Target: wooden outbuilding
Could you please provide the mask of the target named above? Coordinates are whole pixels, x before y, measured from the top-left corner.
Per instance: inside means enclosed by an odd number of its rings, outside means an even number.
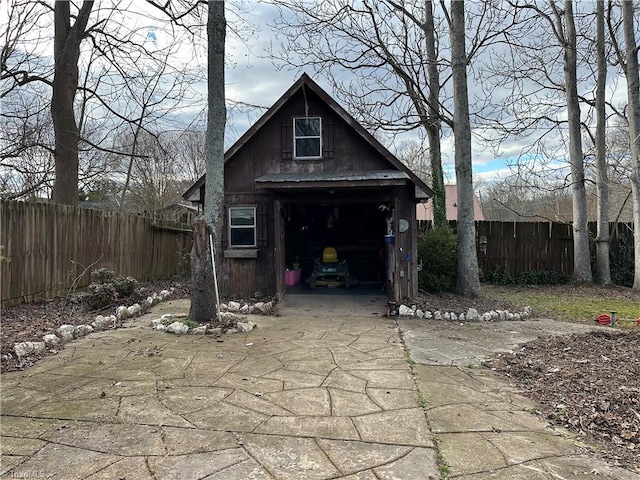
[[[334,247],[340,261],[347,261],[350,278],[349,289],[385,290],[396,300],[416,297],[418,290],[416,203],[427,201],[433,194],[430,188],[368,132],[307,75],[303,74],[265,114],[225,153],[224,192],[225,224],[223,228],[221,270],[218,275],[221,294],[226,296],[251,295],[258,291],[283,297],[289,289],[306,289],[325,247]],[[203,205],[205,176],[184,192],[183,199]]]

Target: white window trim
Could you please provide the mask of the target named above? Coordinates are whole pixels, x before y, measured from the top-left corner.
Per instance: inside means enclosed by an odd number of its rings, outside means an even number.
[[[230,248],[255,248],[257,245],[257,224],[256,207],[249,205],[236,205],[228,207],[228,227],[229,239],[228,244]],[[242,225],[232,226],[232,210],[237,209],[249,209],[249,208],[253,210],[253,225]],[[249,228],[253,228],[253,243],[250,245],[237,245],[233,243],[232,229],[238,229],[242,228],[245,229]]]
[[[322,117],[318,116],[310,116],[306,117],[293,117],[293,150],[295,159],[317,159],[322,158],[323,145],[322,140]],[[320,124],[320,130],[319,135],[309,136],[296,136],[296,120],[308,120],[310,119],[318,119]],[[319,141],[319,155],[315,156],[298,156],[296,149],[296,140],[299,139],[316,139],[316,137]]]

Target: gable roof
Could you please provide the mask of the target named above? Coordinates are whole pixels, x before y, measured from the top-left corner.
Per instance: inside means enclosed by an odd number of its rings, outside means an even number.
[[[364,140],[368,143],[382,156],[387,160],[398,170],[406,173],[410,180],[416,187],[416,197],[425,199],[433,196],[433,192],[429,186],[390,152],[326,92],[304,72],[299,79],[245,132],[225,153],[224,158],[225,163],[233,157],[291,98],[298,90],[307,88],[313,92],[353,129]],[[183,195],[184,199],[188,200],[198,194],[205,181],[206,174],[199,178]]]
[[[445,185],[446,209],[446,217],[448,221],[457,220],[457,185]],[[433,220],[433,201],[416,205],[416,220]],[[484,221],[485,218],[482,207],[475,192],[473,193],[474,221]]]

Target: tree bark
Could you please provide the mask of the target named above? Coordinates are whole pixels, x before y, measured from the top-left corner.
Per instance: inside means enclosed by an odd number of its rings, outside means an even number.
[[[216,320],[216,303],[215,292],[213,286],[213,273],[211,260],[207,227],[206,222],[201,217],[195,221],[193,235],[193,244],[191,254],[191,273],[192,277],[191,294],[191,302],[189,318],[199,323],[205,323]]]
[[[579,99],[577,89],[577,60],[576,37],[572,0],[565,0],[565,6],[564,17],[566,26],[564,38],[563,52],[564,56],[564,83],[567,101],[567,109],[569,132],[569,158],[571,170],[573,210],[574,262],[573,280],[579,282],[590,282],[594,279],[591,272],[587,218],[585,176],[581,132]]]
[[[460,0],[451,2],[451,53],[454,111],[454,132],[455,166],[457,186],[457,208],[458,214],[457,223],[458,245],[457,293],[464,296],[479,296],[481,292],[478,271],[473,203],[472,157],[471,140],[471,131],[469,113],[466,64],[465,30],[464,1]]]
[[[636,41],[633,11],[633,2],[625,0],[621,2],[626,53],[625,72],[627,83],[629,129],[632,172],[631,171],[633,205],[634,237],[634,280],[632,289],[640,292],[640,79],[638,63],[638,56],[639,46]]]
[[[597,70],[595,105],[597,120],[595,138],[596,160],[597,217],[596,258],[596,279],[599,284],[607,285],[611,283],[610,260],[610,250],[609,246],[610,238],[609,224],[610,220],[609,209],[609,181],[607,169],[606,144],[605,138],[606,130],[606,115],[605,104],[607,67],[605,53],[605,21],[604,0],[597,0],[596,7],[596,24],[597,36],[596,40]]]
[[[432,189],[434,193],[433,202],[433,223],[435,227],[448,226],[446,215],[446,196],[442,165],[441,143],[440,139],[441,131],[440,90],[440,81],[438,67],[433,10],[433,2],[428,0],[425,3],[425,23],[424,30],[426,37],[427,67],[429,86],[429,103],[428,107],[429,115],[424,126],[427,132],[429,144],[429,152],[431,172]]]
[[[217,273],[221,271],[222,232],[224,227],[224,134],[226,122],[224,59],[226,29],[225,8],[225,1],[209,0],[209,7],[207,28],[208,36],[208,111],[206,141],[206,170],[204,216],[206,224],[212,236]],[[196,296],[207,296],[206,290],[197,290],[192,293],[192,302],[200,303],[206,301]],[[208,294],[215,298],[214,284],[210,281]],[[203,272],[192,272],[193,281],[203,282],[204,278],[195,279],[194,275],[203,275]],[[194,315],[205,315],[200,311],[193,311]],[[190,316],[194,320],[199,322],[201,317]],[[214,299],[218,304],[220,299]]]
[[[80,47],[94,2],[90,1],[84,1],[73,26],[71,24],[70,2],[64,1],[56,1],[54,8],[54,69],[53,90],[51,104],[51,113],[54,127],[55,141],[55,179],[51,199],[53,203],[72,205],[77,205],[79,201],[78,194],[78,167],[79,129],[76,122],[74,108],[75,95],[78,87],[78,61],[80,53]]]

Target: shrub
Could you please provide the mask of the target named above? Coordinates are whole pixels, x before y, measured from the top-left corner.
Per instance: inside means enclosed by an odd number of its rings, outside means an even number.
[[[140,291],[139,285],[136,279],[132,277],[115,277],[114,271],[107,268],[101,268],[91,272],[91,276],[93,281],[87,288],[86,302],[93,309],[101,309],[111,305],[119,298],[123,298],[133,296]]]
[[[565,275],[559,272],[542,270],[540,271],[532,271],[522,272],[514,278],[507,273],[505,268],[496,265],[493,270],[488,272],[486,278],[487,283],[495,285],[552,285],[565,283],[569,280]]]
[[[91,278],[93,283],[97,283],[102,284],[107,283],[112,281],[115,275],[114,271],[110,269],[106,268],[100,268],[91,272]]]
[[[128,276],[129,277],[119,277],[114,279],[112,283],[119,297],[126,297],[134,294],[139,286],[137,280],[132,277]]]
[[[496,265],[493,270],[487,271],[485,279],[487,283],[495,285],[513,285],[515,282],[513,278],[507,273],[505,268],[499,265]]]
[[[611,279],[614,284],[629,287],[633,287],[634,275],[634,249],[633,240],[629,241],[628,237],[621,235],[618,238],[617,248],[610,249],[610,259]]]
[[[515,280],[515,283],[519,285],[553,285],[566,283],[568,279],[564,274],[558,272],[542,270],[543,271],[532,271],[520,273]]]
[[[97,310],[104,308],[112,304],[117,298],[117,293],[112,283],[92,283],[87,288],[87,293],[86,300],[90,308]]]
[[[423,265],[422,269],[419,273],[419,287],[430,292],[454,291],[456,282],[457,260],[457,238],[453,231],[447,227],[440,227],[427,231],[420,240],[418,246],[418,256]]]

